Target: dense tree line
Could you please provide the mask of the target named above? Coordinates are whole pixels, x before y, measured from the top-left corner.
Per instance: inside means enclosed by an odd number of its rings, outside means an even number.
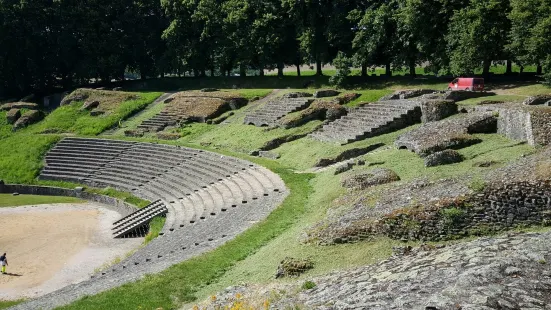
[[[235,71],[243,75],[252,70],[263,76],[264,69],[278,69],[279,75],[287,64],[297,66],[313,62],[319,75],[323,63],[337,62],[361,67],[363,76],[371,66],[384,66],[389,74],[392,68],[409,68],[410,74],[415,76],[415,68],[423,63],[430,72],[444,72],[459,75],[470,74],[479,68],[488,73],[492,61],[506,61],[509,71],[512,61],[522,66],[534,65],[551,80],[551,0],[247,0],[0,0],[0,89],[23,93],[98,81],[122,80],[129,71],[141,77],[152,77],[167,74],[190,74],[194,76],[228,75]]]

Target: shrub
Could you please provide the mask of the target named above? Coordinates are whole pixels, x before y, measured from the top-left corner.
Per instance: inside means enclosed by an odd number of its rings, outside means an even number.
[[[468,186],[469,188],[475,192],[481,192],[485,189],[486,185],[487,185],[485,181],[479,177],[474,177],[476,178],[473,178]]]
[[[302,289],[305,290],[307,290],[315,288],[317,285],[312,281],[305,281],[302,285]]]
[[[348,77],[351,73],[350,66],[351,68],[352,63],[350,58],[346,57],[344,53],[339,52],[337,56],[333,61],[333,63],[336,68],[336,74],[329,79],[330,84],[336,87],[344,87],[347,83]]]
[[[454,207],[450,208],[448,208],[440,210],[440,214],[441,214],[444,220],[444,223],[449,227],[453,227],[461,223],[465,217],[466,213],[464,210]]]

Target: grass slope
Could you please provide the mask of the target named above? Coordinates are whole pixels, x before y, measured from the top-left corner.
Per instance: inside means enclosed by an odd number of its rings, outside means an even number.
[[[83,203],[84,201],[80,199],[72,197],[56,196],[50,196],[28,195],[20,195],[14,196],[11,194],[0,194],[0,207],[12,207],[26,205],[50,204],[57,203]]]
[[[59,133],[72,133],[80,135],[97,135],[110,128],[117,125],[118,122],[129,117],[133,114],[143,109],[162,94],[154,92],[152,93],[144,93],[138,94],[139,98],[134,100],[129,100],[122,102],[115,108],[111,112],[101,116],[91,116],[89,111],[80,111],[83,102],[77,101],[65,106],[60,107],[55,110],[42,122],[38,126],[34,127],[34,133],[40,133],[45,131]]]

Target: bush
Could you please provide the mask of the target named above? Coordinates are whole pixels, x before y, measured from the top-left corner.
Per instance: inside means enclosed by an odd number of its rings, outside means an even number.
[[[345,56],[345,53],[339,52],[337,56],[333,61],[333,63],[336,68],[336,74],[329,79],[330,84],[336,87],[344,87],[347,83],[348,77],[351,73],[350,66],[351,68],[352,64],[351,59]]]
[[[305,290],[307,290],[315,288],[317,286],[314,282],[310,281],[305,281],[302,285],[302,289]]]

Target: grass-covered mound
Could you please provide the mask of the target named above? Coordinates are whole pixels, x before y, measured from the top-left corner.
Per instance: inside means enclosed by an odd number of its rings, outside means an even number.
[[[80,89],[69,95],[69,99],[63,99],[70,103],[62,106],[56,109],[46,117],[44,121],[33,127],[32,133],[71,133],[81,135],[97,135],[108,129],[118,125],[119,122],[124,120],[133,114],[143,109],[161,95],[161,93],[138,93],[116,92],[100,90]],[[99,101],[98,109],[104,112],[102,115],[92,116],[90,111],[82,109],[84,102]]]

